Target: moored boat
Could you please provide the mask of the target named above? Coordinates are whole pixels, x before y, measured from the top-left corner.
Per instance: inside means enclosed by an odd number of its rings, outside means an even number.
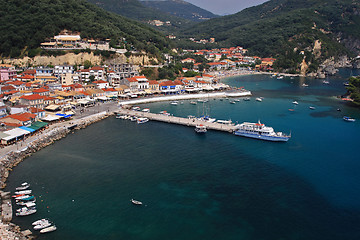
[[[261,102],[262,102],[262,98],[256,98],[256,101]]]
[[[174,101],[169,104],[173,105],[178,105],[178,101]]]
[[[198,103],[194,101],[191,101],[190,104],[195,105]]]
[[[31,208],[31,209],[22,210],[22,211],[16,213],[16,216],[26,216],[36,213],[37,210],[35,208]]]
[[[195,128],[195,132],[198,133],[206,133],[207,131],[206,126],[205,126],[201,124],[199,126],[198,124]]]
[[[288,141],[291,137],[291,135],[287,135],[281,132],[275,132],[273,128],[271,127],[266,126],[259,121],[258,123],[253,123],[245,122],[241,124],[235,126],[235,129],[234,134],[237,135],[247,137],[264,140],[271,141],[280,141],[284,142]]]
[[[250,101],[250,98],[248,97],[243,98],[244,101]]]
[[[137,118],[137,123],[140,124],[148,122],[150,120],[148,118],[140,117]]]
[[[26,182],[25,182],[23,183],[22,183],[20,187],[15,188],[15,190],[19,191],[28,189],[30,186],[31,185]]]
[[[143,203],[139,201],[133,199],[129,200],[135,205],[142,205]]]
[[[309,109],[313,110],[317,109],[315,107],[311,106],[310,105]]]
[[[54,226],[47,227],[49,228],[45,228],[41,230],[40,229],[40,233],[46,233],[54,231],[57,229],[56,226],[52,225]]]
[[[343,120],[350,122],[355,122],[356,120],[355,119],[350,117],[345,116],[344,115]]]
[[[23,190],[21,191],[17,191],[14,193],[18,195],[21,194],[26,194],[24,195],[28,194],[31,194],[32,192],[32,190]]]
[[[298,105],[299,103],[297,101],[293,101],[292,104]]]
[[[49,221],[49,219],[45,218],[41,219],[38,220],[33,222],[32,224],[33,226],[41,224],[41,223]]]
[[[146,113],[150,112],[150,109],[149,108],[146,108],[141,111],[143,112],[148,112]]]
[[[33,228],[36,230],[40,230],[51,226],[53,224],[47,219],[41,219],[43,220],[39,220],[38,223],[34,225],[33,223],[34,228],[33,226]]]

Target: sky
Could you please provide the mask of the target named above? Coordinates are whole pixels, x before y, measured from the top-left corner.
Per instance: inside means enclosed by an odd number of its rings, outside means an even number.
[[[227,14],[231,14],[236,13],[244,9],[249,7],[259,5],[269,0],[184,0],[191,3],[197,6],[207,10],[215,14],[222,15]]]

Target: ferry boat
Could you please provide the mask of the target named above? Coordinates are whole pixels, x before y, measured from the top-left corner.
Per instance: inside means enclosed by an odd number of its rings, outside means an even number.
[[[247,137],[264,140],[273,141],[280,141],[284,142],[288,141],[291,137],[291,135],[287,135],[281,132],[275,132],[273,128],[271,127],[266,126],[259,121],[258,123],[253,123],[245,122],[241,124],[235,126],[235,129],[234,134],[237,135]]]
[[[206,133],[207,131],[206,127],[203,125],[201,124],[196,126],[195,131],[197,133]]]
[[[345,116],[344,115],[343,120],[350,122],[355,122],[355,119],[350,117]]]
[[[141,117],[137,118],[137,123],[140,124],[148,122],[150,120],[148,118],[144,118]]]

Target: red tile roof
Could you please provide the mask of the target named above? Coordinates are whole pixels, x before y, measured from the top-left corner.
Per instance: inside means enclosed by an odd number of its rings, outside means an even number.
[[[36,74],[36,70],[34,69],[30,69],[26,70],[21,74],[26,75],[35,75]]]
[[[19,81],[13,81],[11,82],[6,82],[8,83],[6,84],[19,86],[25,84],[25,82]]]
[[[90,69],[90,70],[99,71],[99,70],[103,70],[105,69],[99,66],[95,66],[91,68]]]
[[[30,107],[29,110],[31,113],[36,114],[34,113],[44,112],[44,110],[43,109],[33,108],[35,107]]]
[[[33,94],[31,95],[19,97],[22,99],[31,100],[36,100],[43,99],[43,96],[41,96],[37,94]]]
[[[0,89],[4,92],[5,91],[15,90],[15,87],[8,85],[6,86],[4,86]]]
[[[42,88],[38,89],[35,89],[31,92],[36,93],[40,93],[49,92],[49,90]]]
[[[35,114],[27,113],[23,113],[21,114],[14,114],[7,116],[10,118],[11,118],[24,122],[28,121],[35,118],[36,116]]]
[[[157,85],[160,83],[158,81],[154,80],[149,80],[149,85]]]

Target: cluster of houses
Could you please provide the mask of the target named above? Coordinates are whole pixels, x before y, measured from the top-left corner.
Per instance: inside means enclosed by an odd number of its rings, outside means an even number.
[[[217,82],[212,75],[205,74],[190,78],[180,77],[174,81],[166,80],[149,80],[144,76],[139,76],[139,73],[131,65],[125,64],[121,64],[103,67],[104,66],[97,66],[87,69],[74,70],[73,66],[65,66],[43,67],[21,70],[6,64],[0,64],[0,123],[2,144],[8,144],[19,139],[22,135],[16,135],[32,129],[26,129],[34,124],[41,125],[41,121],[46,123],[69,118],[75,114],[75,110],[79,108],[91,106],[98,102],[134,98],[159,94],[175,94],[192,93],[202,91],[213,91],[227,88],[228,86]],[[23,130],[13,131],[14,128]]]
[[[233,69],[239,66],[246,65],[251,65],[255,64],[255,68],[259,70],[271,71],[273,64],[276,60],[275,58],[262,58],[255,56],[245,56],[248,50],[238,46],[238,47],[225,48],[217,49],[205,50],[207,49],[199,50],[183,50],[184,54],[188,53],[193,54],[198,56],[202,56],[209,61],[207,64],[210,71],[220,70],[224,70]],[[187,58],[180,61],[183,63],[192,63],[194,67],[193,68],[196,72],[202,63],[197,63],[195,59],[191,58]]]

